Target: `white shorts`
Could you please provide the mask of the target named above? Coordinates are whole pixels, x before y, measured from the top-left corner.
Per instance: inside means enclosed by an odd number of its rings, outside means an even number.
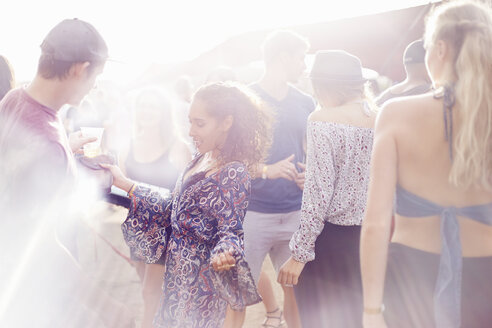
[[[243,224],[244,234],[245,256],[251,270],[252,275],[257,284],[263,262],[267,254],[269,254],[277,274],[280,268],[290,256],[289,242],[294,232],[299,228],[300,222],[300,211],[296,211],[287,213],[263,213],[251,211],[247,211]]]

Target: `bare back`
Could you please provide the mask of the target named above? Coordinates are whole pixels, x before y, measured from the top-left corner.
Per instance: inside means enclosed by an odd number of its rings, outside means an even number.
[[[432,93],[426,95],[406,98],[405,101],[396,101],[389,104],[387,108],[393,112],[394,124],[393,128],[397,152],[397,182],[401,187],[410,192],[441,206],[450,207],[462,207],[483,204],[492,202],[492,192],[478,189],[466,189],[453,186],[448,181],[451,165],[449,145],[445,138],[442,100],[433,98]],[[392,241],[429,252],[440,253],[440,218],[436,216],[424,218],[410,218],[396,215],[396,225]],[[459,217],[463,250],[463,256],[487,256],[492,255],[492,227],[474,221],[463,217]],[[455,114],[453,121],[457,123]],[[452,127],[456,132],[456,124]]]

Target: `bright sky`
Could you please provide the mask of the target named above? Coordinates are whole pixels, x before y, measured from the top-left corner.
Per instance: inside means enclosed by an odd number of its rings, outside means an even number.
[[[44,37],[54,25],[63,19],[76,17],[88,21],[98,29],[108,44],[111,57],[125,63],[125,73],[115,65],[113,69],[107,69],[104,78],[122,80],[131,79],[153,63],[172,63],[194,58],[235,34],[255,30],[321,22],[336,19],[356,16],[424,4],[431,0],[344,0],[340,1],[318,0],[158,0],[27,0],[2,0],[2,7],[0,11],[0,53],[8,58],[14,69],[18,81],[29,80],[34,76],[40,51],[39,47]]]

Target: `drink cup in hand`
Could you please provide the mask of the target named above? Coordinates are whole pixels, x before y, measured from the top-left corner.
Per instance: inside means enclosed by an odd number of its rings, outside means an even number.
[[[101,154],[102,153],[101,146],[101,141],[104,129],[105,128],[87,127],[81,127],[81,131],[83,135],[83,136],[92,137],[96,137],[97,139],[96,141],[89,143],[85,144],[83,147],[84,152],[84,156],[89,157],[95,157]]]

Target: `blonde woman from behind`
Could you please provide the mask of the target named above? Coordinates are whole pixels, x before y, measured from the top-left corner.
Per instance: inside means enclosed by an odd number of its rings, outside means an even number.
[[[436,92],[389,102],[383,108],[376,125],[368,203],[361,239],[361,260],[364,296],[363,327],[489,327],[492,320],[489,301],[492,297],[489,274],[492,270],[492,85],[492,58],[489,53],[492,46],[492,11],[489,6],[472,1],[456,1],[439,6],[428,18],[425,37],[426,64]],[[390,226],[395,194],[396,226],[389,245]],[[383,314],[383,301],[387,308]]]

